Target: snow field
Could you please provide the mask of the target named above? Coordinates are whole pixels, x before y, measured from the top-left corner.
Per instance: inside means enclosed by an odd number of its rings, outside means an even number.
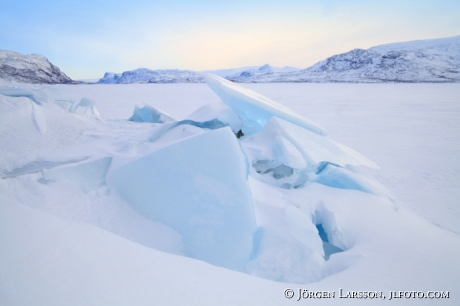
[[[133,122],[126,120],[109,120],[96,117],[96,104],[75,95],[75,87],[69,89],[69,96],[47,88],[39,90],[47,99],[38,104],[26,96],[0,96],[2,109],[1,128],[0,227],[1,255],[0,302],[5,305],[38,304],[140,304],[151,302],[167,304],[276,305],[292,302],[282,296],[286,287],[319,290],[447,290],[457,292],[459,270],[455,264],[460,250],[460,239],[457,235],[436,227],[403,208],[362,166],[376,167],[375,163],[343,145],[280,118],[288,119],[280,108],[265,117],[259,131],[236,138],[237,130],[245,131],[246,121],[256,122],[260,112],[247,112],[247,102],[231,103],[236,99],[244,100],[240,89],[233,87],[225,89],[227,107],[220,102],[202,107],[187,117],[165,110],[181,120],[167,123]],[[404,304],[431,304],[431,300],[404,300]],[[71,107],[82,102],[83,112],[74,112]],[[459,300],[454,297],[440,302],[453,305]],[[62,107],[62,101],[73,101],[69,108]],[[355,301],[343,299],[342,303],[353,305]],[[149,113],[161,113],[150,105]],[[262,99],[269,109],[277,107]],[[336,302],[323,300],[326,305]]]

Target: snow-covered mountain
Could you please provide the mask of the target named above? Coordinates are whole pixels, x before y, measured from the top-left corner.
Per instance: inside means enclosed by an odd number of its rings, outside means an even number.
[[[0,50],[0,79],[24,83],[63,84],[71,83],[72,81],[68,76],[61,72],[59,68],[50,63],[46,57],[37,54],[25,55],[12,51],[4,50]]]
[[[168,70],[152,70],[144,68],[139,68],[139,69],[128,71],[118,74],[109,72],[105,73],[104,77],[97,82],[99,84],[120,84],[143,83],[203,83],[204,79],[202,75],[196,72],[188,70],[166,69]]]
[[[294,82],[316,82],[320,83],[331,82],[362,83],[400,82],[421,83],[425,82],[434,83],[441,83],[460,82],[460,35],[455,37],[394,43],[377,46],[367,49],[355,49],[346,53],[335,55],[317,63],[309,68],[301,70],[297,68],[287,66],[282,68],[274,67],[268,64],[261,66],[252,66],[230,69],[210,70],[198,72],[186,70],[151,70],[143,68],[124,72],[122,74],[106,73],[103,78],[99,80],[99,84],[155,83],[204,83],[204,74],[209,73],[223,77],[234,82],[245,83]]]
[[[229,79],[237,78],[241,76],[253,76],[251,77],[263,75],[269,73],[284,73],[291,72],[300,71],[301,69],[293,67],[287,66],[281,68],[279,67],[274,67],[268,64],[261,66],[251,66],[239,68],[229,69],[213,70],[203,71],[203,73],[211,73]]]
[[[375,46],[366,50],[360,49],[355,49],[348,52],[330,57],[306,69],[300,71],[285,73],[273,71],[254,75],[244,74],[229,79],[235,82],[341,82],[359,83],[398,82],[411,82],[415,83],[424,82],[439,83],[460,82],[460,35],[448,38],[412,41]]]
[[[241,74],[242,72],[246,71],[250,71],[259,69],[262,66],[246,66],[244,67],[234,68],[222,69],[214,70],[210,70],[200,71],[203,73],[210,73],[225,78],[232,76],[236,76]]]
[[[241,76],[258,76],[273,72],[282,73],[297,71],[301,69],[286,66],[282,68],[274,67],[268,64],[261,66],[250,66],[238,68],[200,71],[200,72],[185,70],[170,69],[164,70],[152,70],[145,68],[141,68],[130,71],[126,71],[120,74],[109,72],[105,73],[104,77],[97,82],[99,84],[119,84],[142,83],[204,83],[204,74],[211,73],[222,77],[231,79],[240,77]]]

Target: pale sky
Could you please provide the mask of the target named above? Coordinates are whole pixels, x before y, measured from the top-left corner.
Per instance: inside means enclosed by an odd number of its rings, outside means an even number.
[[[137,68],[206,70],[261,65],[268,63],[274,66],[290,66],[305,68],[332,55],[349,51],[355,48],[367,48],[377,45],[394,42],[447,37],[460,35],[460,0],[407,0],[370,1],[362,0],[341,1],[337,0],[262,0],[233,0],[223,1],[196,0],[192,1],[178,0],[161,1],[125,0],[0,0],[0,49],[11,50],[26,54],[37,53],[45,56],[73,79],[101,78],[106,71],[119,73]]]

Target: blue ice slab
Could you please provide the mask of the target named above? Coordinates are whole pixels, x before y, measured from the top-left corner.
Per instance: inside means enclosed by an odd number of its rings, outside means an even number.
[[[39,105],[43,104],[43,94],[40,94],[38,90],[30,90],[23,88],[7,88],[5,89],[0,89],[0,94],[3,95],[13,97],[25,97],[30,99],[35,103]]]
[[[317,134],[326,135],[326,131],[311,121],[301,116],[290,109],[260,94],[215,75],[209,74],[204,77],[207,84],[222,100],[226,104],[238,115],[243,124],[242,130],[245,135],[250,135],[256,133],[262,129],[267,122],[272,116],[276,116],[304,128]]]
[[[176,120],[171,117],[165,113],[149,105],[145,105],[145,106],[141,108],[137,106],[136,106],[132,116],[129,120],[131,121],[138,122],[162,123],[174,122]]]
[[[119,193],[134,209],[147,218],[164,223],[180,233],[183,238],[185,255],[216,265],[242,271],[252,252],[252,239],[256,226],[251,196],[247,181],[247,170],[245,158],[235,136],[229,127],[225,127],[207,132],[170,145],[113,170],[108,174],[107,183],[116,188]]]

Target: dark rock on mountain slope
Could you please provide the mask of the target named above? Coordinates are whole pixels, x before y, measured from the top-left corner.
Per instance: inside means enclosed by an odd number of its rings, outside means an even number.
[[[25,55],[12,51],[0,50],[0,78],[11,81],[23,83],[42,84],[67,84],[73,82],[68,76],[61,72],[59,68],[50,63],[46,57],[37,54]]]

